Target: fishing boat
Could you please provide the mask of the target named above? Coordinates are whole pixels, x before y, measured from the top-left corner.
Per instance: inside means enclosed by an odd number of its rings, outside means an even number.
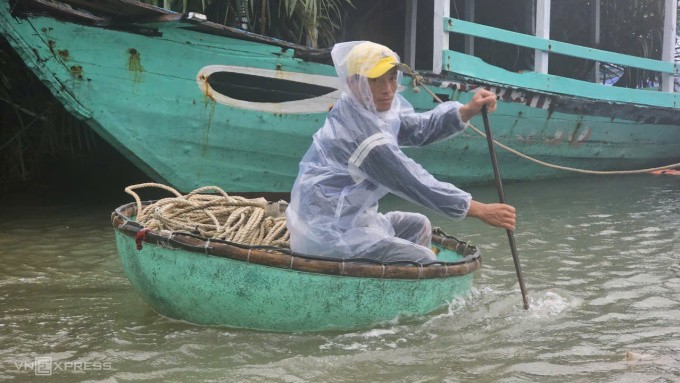
[[[196,324],[281,332],[336,331],[365,328],[398,318],[421,316],[445,307],[457,297],[467,294],[471,288],[473,274],[480,266],[481,256],[478,248],[449,236],[438,230],[433,235],[433,245],[439,249],[438,261],[430,264],[380,263],[366,259],[341,260],[293,253],[289,248],[270,246],[252,246],[237,242],[206,238],[190,232],[151,230],[135,221],[139,208],[137,202],[118,207],[112,215],[117,247],[124,271],[133,287],[154,310],[162,315]],[[282,211],[286,207],[273,205],[273,211]]]
[[[0,0],[0,33],[36,75],[64,105],[152,179],[186,192],[209,183],[237,192],[289,192],[297,173],[298,163],[339,94],[334,68],[330,63],[328,49],[313,49],[211,22],[197,13],[177,13],[131,0],[84,1],[80,0]],[[483,87],[498,93],[498,111],[490,116],[496,140],[534,159],[563,166],[596,170],[640,169],[676,163],[680,161],[680,99],[671,86],[678,67],[665,52],[663,61],[618,54],[552,40],[538,27],[536,35],[525,35],[450,17],[448,1],[434,1],[433,67],[415,68],[421,85],[414,86],[412,77],[404,76],[402,93],[419,112],[432,109],[437,101],[421,87],[426,86],[438,99],[468,102],[476,88]],[[493,181],[485,138],[469,130],[459,137],[422,148],[405,148],[406,153],[440,179],[461,185]],[[551,54],[567,55],[664,73],[665,80],[658,90],[620,88],[547,74],[547,57]],[[474,55],[449,49],[449,34],[498,41],[536,50],[536,70],[516,73],[490,65]],[[528,180],[565,175],[565,171],[503,151],[498,156],[505,181]],[[549,12],[537,12],[536,24],[549,22]],[[670,21],[677,11],[673,1],[666,1]],[[406,48],[405,62],[414,55],[413,43]],[[551,2],[539,0],[542,11]],[[674,20],[669,28],[675,38]],[[406,31],[414,31],[412,19]],[[405,40],[417,41],[413,33]]]

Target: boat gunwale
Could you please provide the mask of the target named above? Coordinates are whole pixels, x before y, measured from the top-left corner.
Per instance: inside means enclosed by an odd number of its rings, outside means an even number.
[[[47,17],[78,24],[100,28],[120,30],[154,36],[158,36],[159,32],[153,28],[145,29],[144,25],[178,22],[187,24],[184,28],[198,32],[218,36],[238,39],[280,47],[282,51],[293,50],[293,57],[312,62],[332,64],[330,53],[332,48],[314,48],[213,22],[190,18],[193,12],[181,13],[150,5],[137,0],[112,0],[108,3],[118,2],[125,7],[118,13],[112,13],[109,7],[77,0],[25,0],[20,2],[21,7],[12,7],[12,15],[26,18],[31,17]],[[137,15],[133,11],[138,11]]]
[[[299,254],[283,248],[268,246],[250,246],[222,240],[205,238],[187,232],[169,232],[165,235],[142,226],[131,218],[136,212],[136,203],[132,202],[121,206],[114,210],[111,217],[113,228],[121,233],[134,238],[140,249],[141,242],[157,245],[166,248],[178,248],[192,252],[260,265],[288,269],[294,271],[337,276],[389,279],[428,279],[456,277],[472,273],[481,267],[481,252],[478,248],[440,232],[433,233],[433,242],[449,250],[455,251],[465,257],[461,260],[453,262],[436,262],[425,264],[406,262],[383,263],[368,259],[335,259]]]

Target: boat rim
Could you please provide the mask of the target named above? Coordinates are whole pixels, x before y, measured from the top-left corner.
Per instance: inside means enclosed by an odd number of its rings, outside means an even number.
[[[426,279],[454,277],[469,274],[479,269],[481,265],[481,252],[477,247],[448,235],[439,229],[434,229],[432,242],[444,248],[460,254],[464,258],[453,262],[438,261],[429,263],[405,262],[382,262],[366,258],[338,259],[297,253],[285,248],[270,246],[251,246],[224,240],[206,238],[192,233],[175,231],[155,231],[144,227],[132,219],[137,210],[136,203],[132,202],[120,206],[113,211],[111,218],[114,229],[123,234],[134,238],[138,251],[143,247],[142,243],[154,244],[169,249],[181,249],[191,252],[249,263],[309,273],[342,276],[387,279]],[[144,201],[144,206],[154,201]]]

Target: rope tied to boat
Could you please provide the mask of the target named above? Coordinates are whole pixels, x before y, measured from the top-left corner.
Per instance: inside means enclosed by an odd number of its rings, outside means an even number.
[[[553,169],[583,174],[600,175],[614,175],[637,174],[647,173],[671,169],[680,168],[680,163],[676,163],[657,167],[632,170],[610,170],[600,171],[576,168],[558,165],[539,160],[501,143],[493,139],[493,143],[497,146],[512,154],[545,167]],[[422,85],[426,92],[432,96],[435,101],[442,104],[442,100],[425,84],[425,78],[419,73],[414,71],[405,64],[400,64],[400,68],[407,74],[413,77],[413,92],[417,93],[421,90],[417,85]],[[472,123],[468,122],[468,127],[481,136],[486,138],[486,134],[482,131],[474,126]]]
[[[285,202],[270,203],[263,198],[248,199],[240,196],[231,196],[216,186],[207,186],[196,189],[185,195],[166,185],[154,183],[144,183],[126,187],[124,191],[134,197],[137,208],[136,221],[147,229],[160,232],[161,230],[188,232],[210,239],[218,239],[251,246],[263,246],[290,247],[290,238],[286,225],[285,215],[282,214]],[[134,190],[152,187],[162,189],[172,193],[174,197],[164,198],[147,205],[142,204],[140,197]]]

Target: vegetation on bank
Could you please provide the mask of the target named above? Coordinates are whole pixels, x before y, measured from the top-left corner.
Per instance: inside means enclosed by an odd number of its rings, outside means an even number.
[[[16,188],[25,184],[37,181],[42,178],[46,166],[54,165],[53,161],[63,157],[88,158],[97,144],[98,139],[91,129],[67,112],[48,90],[23,63],[5,40],[0,38],[0,192]]]
[[[324,47],[331,46],[336,40],[337,35],[342,27],[342,22],[348,10],[353,7],[352,0],[142,0],[143,2],[178,12],[199,12],[206,15],[212,21],[244,29],[257,33],[313,47]]]

